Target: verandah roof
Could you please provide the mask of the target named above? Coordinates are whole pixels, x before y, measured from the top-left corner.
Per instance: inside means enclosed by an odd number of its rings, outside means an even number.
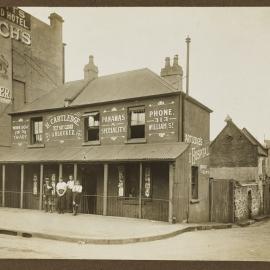
[[[181,142],[173,143],[140,144],[111,145],[103,146],[92,146],[70,147],[52,147],[27,149],[9,149],[5,148],[0,151],[0,163],[26,163],[33,162],[37,163],[54,162],[104,162],[127,161],[166,161],[174,160],[184,152],[188,148],[188,144]]]

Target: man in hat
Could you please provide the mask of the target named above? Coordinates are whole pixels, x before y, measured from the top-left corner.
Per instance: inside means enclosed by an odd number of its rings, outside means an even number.
[[[45,180],[45,184],[43,186],[43,190],[44,204],[45,212],[48,212],[50,209],[50,212],[52,212],[51,203],[52,187],[49,182],[49,178],[46,177]]]

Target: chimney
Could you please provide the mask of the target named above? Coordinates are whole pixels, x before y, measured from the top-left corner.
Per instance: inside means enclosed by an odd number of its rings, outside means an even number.
[[[97,78],[98,76],[98,68],[94,63],[94,58],[91,54],[89,57],[89,62],[86,66],[85,64],[84,71],[84,80],[92,80]]]
[[[182,67],[178,64],[178,55],[175,55],[173,59],[173,64],[171,67],[170,61],[170,57],[166,57],[165,60],[165,67],[161,69],[160,76],[166,80],[171,84],[177,89],[180,91],[182,91],[182,87],[183,71]]]
[[[49,17],[48,17],[50,20],[50,26],[55,29],[56,29],[60,32],[62,33],[62,25],[64,21],[62,17],[56,13],[51,13]]]

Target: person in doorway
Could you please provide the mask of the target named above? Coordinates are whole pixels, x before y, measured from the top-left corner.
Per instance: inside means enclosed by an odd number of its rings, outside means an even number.
[[[75,184],[72,189],[73,199],[73,215],[77,215],[78,209],[80,203],[82,191],[82,186],[79,181],[80,180],[76,180]]]
[[[48,211],[52,212],[51,198],[52,194],[52,187],[49,182],[49,178],[45,178],[45,184],[43,186],[43,190],[44,204],[45,212],[49,212]]]
[[[64,213],[66,197],[65,199],[65,196],[67,188],[67,186],[65,182],[64,183],[62,176],[61,178],[60,176],[59,181],[56,186],[57,200],[58,212],[59,214]]]
[[[71,213],[72,213],[72,196],[73,198],[72,190],[74,186],[74,182],[73,175],[69,175],[69,179],[67,183],[66,201],[66,210]]]

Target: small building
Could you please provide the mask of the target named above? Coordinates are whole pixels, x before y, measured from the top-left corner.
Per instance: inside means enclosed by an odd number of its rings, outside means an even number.
[[[245,219],[251,218],[263,213],[263,186],[267,180],[266,167],[266,161],[268,156],[267,149],[245,128],[239,129],[229,116],[225,121],[227,122],[226,126],[211,143],[210,148],[210,176],[212,179],[212,217],[213,221],[218,221],[223,219],[229,221],[239,221]],[[224,212],[224,208],[229,210]],[[221,196],[220,192],[224,193]]]
[[[89,62],[84,69],[84,79],[67,83],[52,90],[47,94],[12,113],[12,147],[7,151],[0,152],[0,162],[2,169],[0,185],[2,205],[8,207],[42,209],[42,186],[44,177],[55,178],[62,176],[66,179],[70,173],[83,184],[83,195],[80,212],[85,213],[150,219],[173,222],[205,222],[209,220],[209,198],[208,194],[209,180],[209,147],[210,109],[182,91],[182,79],[183,73],[176,54],[171,65],[170,58],[166,58],[165,66],[161,71],[161,77],[147,68],[98,77],[98,69],[93,60],[93,56],[89,56]]]
[[[26,12],[16,7],[0,7],[0,102],[0,127],[1,131],[0,142],[0,146],[6,147],[11,145],[11,119],[9,113],[17,110],[21,108],[26,104],[31,102],[48,92],[52,88],[59,86],[64,83],[64,45],[62,39],[62,29],[63,19],[58,15],[54,13],[49,16],[50,21],[49,25],[32,16]]]

